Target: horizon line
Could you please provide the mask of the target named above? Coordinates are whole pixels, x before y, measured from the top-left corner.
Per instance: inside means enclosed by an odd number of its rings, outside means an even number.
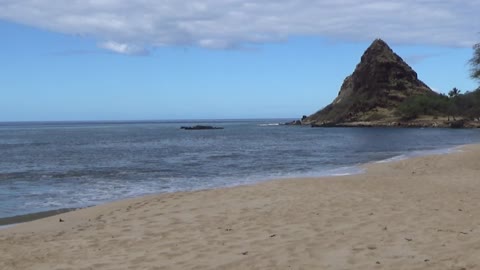
[[[14,120],[0,121],[0,125],[5,124],[18,124],[41,123],[103,123],[157,123],[180,122],[188,122],[217,121],[240,121],[263,120],[289,120],[298,118],[293,117],[263,118],[204,118],[192,119],[188,118],[168,119],[147,119],[125,120],[126,119],[118,120],[107,119],[105,120]]]

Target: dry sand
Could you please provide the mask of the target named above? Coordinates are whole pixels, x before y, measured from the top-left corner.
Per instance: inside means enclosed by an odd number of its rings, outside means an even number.
[[[367,172],[361,175],[312,179],[297,179],[273,181],[250,186],[205,191],[156,195],[97,206],[19,225],[0,231],[0,269],[116,269],[457,269],[480,269],[480,145],[465,146],[460,153],[415,158],[391,163],[366,165]]]

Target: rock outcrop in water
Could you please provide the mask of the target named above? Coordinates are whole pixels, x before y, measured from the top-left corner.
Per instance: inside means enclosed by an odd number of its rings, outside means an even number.
[[[208,130],[225,129],[222,127],[207,126],[203,125],[196,125],[194,126],[183,126],[179,129],[190,130]]]
[[[309,124],[313,126],[353,126],[357,125],[370,126],[380,122],[384,125],[391,122],[393,126],[399,124],[395,122],[394,113],[400,103],[409,97],[416,95],[423,95],[428,94],[437,95],[424,83],[418,79],[416,72],[381,39],[376,39],[365,52],[362,57],[354,72],[344,80],[337,98],[332,103],[321,110],[303,119],[301,124]]]

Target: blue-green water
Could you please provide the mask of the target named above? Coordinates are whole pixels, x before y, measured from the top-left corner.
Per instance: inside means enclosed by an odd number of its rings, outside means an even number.
[[[274,125],[287,120],[256,120],[252,121],[175,122],[51,123],[0,123],[0,217],[36,212],[60,208],[81,207],[118,199],[146,194],[214,188],[253,183],[269,179],[300,176],[315,176],[360,173],[357,165],[368,162],[428,153],[432,151],[443,152],[456,146],[480,141],[480,130],[377,128],[316,128]],[[221,130],[188,131],[179,129],[182,125],[209,124],[226,128]]]

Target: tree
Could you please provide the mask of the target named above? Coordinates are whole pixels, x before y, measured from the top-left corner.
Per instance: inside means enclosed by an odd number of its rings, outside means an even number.
[[[454,121],[456,121],[455,115],[457,115],[460,111],[458,104],[459,103],[458,101],[460,96],[461,90],[460,90],[455,87],[453,89],[448,92],[449,99],[450,97],[448,108],[447,106],[447,111],[448,121],[450,121],[450,116],[452,116]]]
[[[474,50],[474,54],[472,58],[471,58],[469,62],[471,66],[471,76],[473,79],[480,80],[480,43],[476,43],[473,48]]]
[[[459,96],[461,92],[461,90],[460,90],[455,87],[450,91],[448,92],[448,96],[451,98],[455,98]]]
[[[475,120],[480,121],[480,89],[477,90],[472,92],[468,92],[463,95],[462,94],[460,105],[461,105],[463,110],[464,116],[470,119],[471,120]]]
[[[450,99],[448,109],[447,107],[448,117],[448,121],[450,121],[450,115],[452,116],[454,121],[456,121],[455,115],[459,114],[461,110],[459,104],[459,100],[461,96],[461,90],[460,90],[455,87],[447,93]]]
[[[405,100],[398,107],[395,114],[403,120],[411,120],[423,115],[442,116],[448,113],[450,104],[453,104],[452,99],[449,99],[446,95],[438,94],[428,94],[424,95],[419,95],[410,97]]]

